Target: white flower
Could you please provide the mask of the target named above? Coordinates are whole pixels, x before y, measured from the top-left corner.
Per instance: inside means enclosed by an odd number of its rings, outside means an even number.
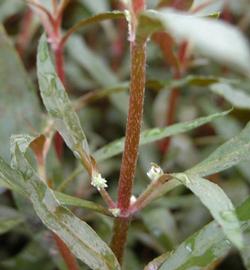
[[[114,217],[119,217],[119,216],[121,212],[119,208],[111,208],[113,209],[109,209],[109,210],[112,214]]]
[[[157,179],[165,173],[163,171],[157,164],[151,163],[151,167],[149,171],[147,172],[147,176],[153,181],[157,180]]]
[[[101,174],[95,171],[94,171],[92,175],[91,184],[93,186],[97,188],[97,190],[103,189],[107,187],[107,180],[102,177]]]

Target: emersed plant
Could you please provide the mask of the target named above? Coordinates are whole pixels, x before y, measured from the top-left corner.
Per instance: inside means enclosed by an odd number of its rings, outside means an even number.
[[[108,11],[83,19],[66,31],[62,31],[63,15],[71,0],[52,1],[27,0],[27,4],[40,19],[45,31],[40,39],[37,51],[37,75],[41,97],[48,114],[41,119],[39,110],[28,120],[36,123],[44,121],[43,126],[36,135],[12,135],[10,142],[11,161],[10,165],[0,157],[0,185],[12,191],[17,201],[24,197],[30,200],[37,215],[45,226],[52,232],[58,249],[68,269],[85,269],[82,262],[91,269],[121,269],[123,262],[129,264],[123,258],[130,227],[134,219],[141,219],[152,232],[161,212],[157,214],[153,211],[142,215],[143,211],[158,202],[177,187],[184,186],[192,192],[210,212],[215,221],[202,228],[178,246],[156,231],[154,236],[159,239],[155,242],[148,240],[159,251],[164,253],[145,266],[145,270],[202,269],[214,269],[216,264],[224,258],[234,245],[242,255],[246,268],[250,269],[249,245],[250,231],[250,197],[243,205],[236,209],[230,199],[219,185],[205,178],[218,173],[240,163],[250,159],[250,122],[241,131],[228,116],[232,109],[212,113],[208,116],[193,119],[180,123],[174,124],[178,100],[182,94],[181,89],[189,86],[206,87],[212,92],[224,98],[220,108],[224,108],[224,99],[236,108],[250,110],[250,97],[246,90],[250,72],[250,52],[247,40],[236,27],[219,19],[219,15],[225,5],[230,11],[233,1],[176,1],[162,0],[152,4],[155,8],[149,9],[145,0],[114,1],[121,11]],[[161,154],[166,156],[171,146],[170,137],[186,132],[210,123],[215,120],[215,131],[228,140],[210,154],[206,153],[203,161],[181,172],[167,172],[153,159],[148,172],[142,172],[149,177],[150,183],[136,198],[132,193],[135,179],[140,146],[161,140],[159,146]],[[124,29],[124,21],[128,26],[128,38],[130,45],[130,82],[119,82],[109,70],[104,68],[103,74],[98,74],[103,65],[74,34],[81,29],[107,20],[119,20],[118,26],[120,30]],[[125,137],[108,144],[94,151],[81,125],[81,121],[76,112],[90,102],[109,96],[112,104],[124,114],[122,103],[126,104],[126,91],[129,87],[129,104]],[[103,89],[91,92],[71,103],[66,90],[68,83],[65,78],[64,49],[68,41],[70,45],[68,52],[76,59],[82,52],[84,57],[79,60],[95,80],[102,83]],[[164,92],[171,89],[168,99],[166,126],[142,131],[144,95],[146,86]],[[167,81],[146,79],[147,47],[152,41],[159,45],[166,61],[170,67],[173,79]],[[48,161],[54,144],[57,156],[52,159],[62,161],[64,141],[80,165],[67,180],[56,182],[48,173],[56,162]],[[87,201],[62,192],[76,176],[83,172],[83,168],[88,175],[89,183],[101,196],[106,205],[104,206],[93,201]],[[103,222],[109,223],[113,221],[112,237],[109,245],[82,219],[69,210],[70,206],[84,208],[103,215]],[[225,73],[228,78],[216,76],[189,75],[195,63],[195,52],[238,73],[242,80],[233,78],[228,69]],[[113,199],[114,192],[110,188],[110,181],[106,179],[100,169],[100,163],[122,153],[122,159],[118,179],[117,201]],[[5,232],[25,221],[21,211],[0,222],[0,231]],[[0,55],[4,58],[4,54],[11,46],[2,27],[0,35]],[[117,49],[116,60],[113,64],[113,70],[117,69],[125,53]],[[205,111],[214,111],[206,96],[200,103]],[[123,46],[122,31],[118,38],[111,34],[111,39],[119,48]],[[0,87],[4,88],[11,83],[4,78],[8,69],[2,66],[4,83]],[[229,123],[235,126],[238,134],[234,136],[230,135]],[[249,176],[249,166],[239,165],[243,174]],[[20,67],[16,54],[12,52],[13,63]],[[112,25],[102,24],[107,34]],[[239,6],[249,8],[249,4],[242,0]],[[55,262],[58,268],[65,269],[60,263]],[[34,96],[32,106],[38,106]],[[222,126],[228,123],[228,129],[222,130]],[[162,201],[163,207],[168,208],[167,202]],[[84,1],[90,7],[94,5],[89,1]],[[230,122],[219,122],[225,117]],[[26,80],[22,87],[29,85]],[[23,51],[21,46],[19,52]]]

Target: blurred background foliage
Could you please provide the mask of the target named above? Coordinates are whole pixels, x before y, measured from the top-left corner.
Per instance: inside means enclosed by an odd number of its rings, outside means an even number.
[[[188,64],[188,69],[180,86],[174,122],[182,122],[234,107],[233,113],[187,133],[175,136],[171,140],[170,147],[166,154],[160,142],[141,147],[134,192],[135,197],[146,187],[149,181],[145,173],[153,160],[168,172],[183,171],[191,167],[204,158],[222,143],[240,132],[250,118],[250,82],[239,74],[194,53]],[[65,50],[66,87],[72,101],[84,97],[79,107],[78,114],[86,132],[91,149],[94,151],[107,143],[124,136],[126,115],[128,107],[128,85],[130,68],[129,49],[126,24],[116,21],[109,21],[84,28],[78,34],[71,37]],[[30,10],[22,0],[0,0],[0,89],[0,154],[9,162],[9,135],[23,132],[37,135],[47,122],[38,92],[35,62],[38,40],[43,30],[38,19]],[[130,231],[124,269],[143,269],[144,265],[157,256],[172,249],[211,220],[209,213],[201,204],[198,199],[181,186],[155,202],[136,216]],[[48,232],[35,215],[29,202],[4,187],[0,187],[0,270],[66,269],[55,247],[53,240]],[[165,59],[163,53],[155,42],[148,42],[147,81],[143,129],[165,126],[169,102],[173,80],[173,73]],[[99,202],[99,197],[94,189],[90,186],[87,175],[79,169],[79,165],[69,150],[65,146],[63,159],[61,163],[57,160],[54,148],[50,149],[47,165],[49,179],[53,180],[53,186],[61,188],[65,193]],[[249,196],[250,166],[246,163],[242,163],[236,167],[219,174],[213,175],[210,179],[222,187],[237,207]],[[116,0],[72,0],[65,10],[62,29],[66,30],[80,20],[101,12],[119,8]],[[224,8],[219,18],[239,27],[246,36],[250,38],[250,4],[246,1],[234,1],[233,5]],[[103,239],[110,241],[112,222],[110,218],[78,208],[72,208],[74,212],[93,227]],[[109,190],[115,199],[120,166],[121,154],[99,164],[103,173],[109,180]],[[216,91],[216,83],[223,83],[223,80],[231,80],[234,89],[240,89],[248,105],[234,104],[235,96],[224,96]],[[232,250],[230,254],[209,269],[244,269],[242,261],[236,250]],[[151,0],[147,2],[150,8],[155,8],[159,1]],[[215,6],[211,5],[207,13],[213,12]],[[104,91],[113,86],[113,91]],[[172,50],[177,51],[177,45]]]

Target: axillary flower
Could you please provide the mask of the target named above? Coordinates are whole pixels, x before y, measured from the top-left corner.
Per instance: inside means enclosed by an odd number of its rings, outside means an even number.
[[[107,181],[106,179],[102,177],[100,173],[96,171],[93,171],[91,179],[91,185],[97,188],[98,191],[102,189],[105,189],[107,186],[108,188]]]

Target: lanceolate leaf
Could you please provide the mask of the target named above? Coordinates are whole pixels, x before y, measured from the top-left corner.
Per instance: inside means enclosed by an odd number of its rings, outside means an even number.
[[[0,168],[1,166],[0,175],[0,187],[8,188],[24,196],[28,197],[29,195],[25,189],[25,185],[23,185],[23,182],[19,180],[22,176],[17,172],[12,170],[10,175],[9,167],[0,157]],[[112,215],[107,209],[100,205],[96,203],[89,201],[81,199],[59,192],[54,192],[57,199],[62,205],[79,207],[87,209],[98,212],[105,215],[112,216]],[[36,138],[28,135],[16,135],[11,137],[11,141],[12,163],[14,167],[17,163],[15,155],[15,149],[17,143],[20,149],[23,153],[27,151],[27,149],[30,145]]]
[[[226,235],[238,248],[242,249],[243,245],[243,241],[240,229],[240,224],[235,213],[234,207],[231,201],[224,192],[219,186],[203,178],[188,175],[184,174],[176,174],[176,178],[194,193],[209,210],[216,221],[221,225],[222,229]]]
[[[65,242],[76,257],[84,262],[92,269],[98,270],[101,269],[111,270],[116,269],[121,269],[114,255],[110,249],[106,244],[95,232],[91,227],[77,217],[65,207],[61,206],[59,202],[56,198],[53,191],[43,182],[38,177],[31,166],[25,158],[17,143],[16,148],[12,150],[15,157],[14,165],[21,173],[19,180],[25,187],[26,191],[29,195],[29,197],[37,214],[45,225],[54,232]],[[7,173],[6,178],[15,174],[15,170],[12,169],[5,163],[5,170],[2,172],[2,165],[0,169],[3,174]]]
[[[207,123],[212,121],[229,113],[231,111],[227,111],[217,114],[217,113],[206,117],[202,117],[188,122],[175,124],[171,126],[162,128],[156,128],[142,132],[140,139],[140,145],[144,145],[164,138],[189,131]],[[124,138],[123,138],[116,141],[105,146],[97,151],[94,155],[97,160],[100,161],[107,159],[119,154],[123,152],[124,146]]]
[[[81,127],[79,119],[73,108],[62,83],[58,77],[54,68],[49,51],[45,35],[43,35],[40,40],[38,49],[37,64],[38,74],[38,78],[41,94],[44,104],[47,110],[50,115],[54,119],[56,127],[64,139],[69,148],[75,153],[77,157],[82,155],[83,152],[88,153],[88,145],[86,137]]]
[[[209,265],[217,260],[222,258],[227,255],[232,246],[231,242],[227,240],[225,236],[222,231],[221,227],[214,221],[209,224],[197,232],[186,240],[180,245],[170,254],[162,265],[158,268],[152,269],[157,270],[186,270],[191,269],[200,270],[204,269]],[[250,206],[250,197],[242,206],[237,209],[237,214],[241,222],[241,227],[244,233],[250,232],[250,214],[249,210]],[[151,268],[145,268],[148,270]]]
[[[241,161],[250,159],[249,150],[250,152],[250,123],[248,123],[241,133],[225,143],[214,151],[209,157],[186,172],[187,174],[201,177],[213,174],[224,170],[233,166],[237,164]]]
[[[156,31],[162,31],[164,30],[170,33],[178,43],[185,41],[189,41],[193,48],[205,56],[221,63],[230,65],[232,68],[239,69],[247,75],[249,76],[250,68],[249,61],[250,63],[250,52],[247,40],[236,28],[223,22],[208,18],[204,18],[183,13],[174,12],[171,10],[166,9],[161,11],[155,11],[151,10],[145,11],[141,16],[138,31],[138,38],[144,38]],[[231,41],[234,41],[233,47]]]

